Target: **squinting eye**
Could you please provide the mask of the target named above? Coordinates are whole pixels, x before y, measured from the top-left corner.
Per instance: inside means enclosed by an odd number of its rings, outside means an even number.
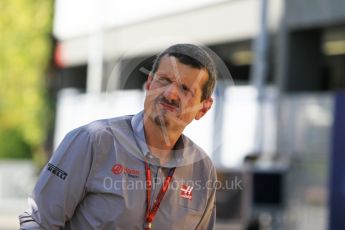
[[[162,77],[158,78],[158,80],[161,84],[165,85],[169,83],[169,81],[165,78]]]
[[[189,92],[190,91],[189,88],[184,85],[181,86],[181,87],[183,91]]]

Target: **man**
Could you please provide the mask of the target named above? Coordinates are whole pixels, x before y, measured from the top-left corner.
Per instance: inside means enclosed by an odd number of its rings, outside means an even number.
[[[181,133],[192,120],[202,118],[211,107],[213,102],[211,96],[215,86],[216,76],[215,64],[208,53],[203,48],[189,44],[178,44],[170,47],[157,56],[145,86],[147,91],[143,111],[135,115],[97,121],[71,131],[64,139],[41,174],[29,202],[29,209],[19,217],[22,229],[177,229],[213,229],[215,222],[215,189],[213,185],[216,180],[215,168],[205,152]]]

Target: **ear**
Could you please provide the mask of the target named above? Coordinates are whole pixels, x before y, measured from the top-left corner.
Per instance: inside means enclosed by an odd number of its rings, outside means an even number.
[[[145,90],[149,90],[150,88],[151,83],[153,79],[153,76],[151,72],[150,72],[148,76],[147,81],[146,81],[144,86]]]
[[[195,117],[196,120],[198,120],[204,116],[211,107],[213,103],[213,99],[211,97],[207,99],[205,99],[202,103],[202,107],[198,112]]]

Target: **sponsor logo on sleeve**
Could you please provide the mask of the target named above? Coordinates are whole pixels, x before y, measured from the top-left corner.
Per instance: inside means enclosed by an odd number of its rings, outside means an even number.
[[[51,172],[53,174],[57,176],[63,180],[65,180],[68,174],[64,171],[56,166],[50,163],[48,163],[48,165],[47,170]]]

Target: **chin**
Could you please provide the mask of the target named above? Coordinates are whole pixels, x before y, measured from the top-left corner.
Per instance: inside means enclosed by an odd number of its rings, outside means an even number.
[[[168,127],[170,126],[170,123],[166,116],[162,115],[157,115],[154,119],[154,123],[159,126],[163,126]]]

